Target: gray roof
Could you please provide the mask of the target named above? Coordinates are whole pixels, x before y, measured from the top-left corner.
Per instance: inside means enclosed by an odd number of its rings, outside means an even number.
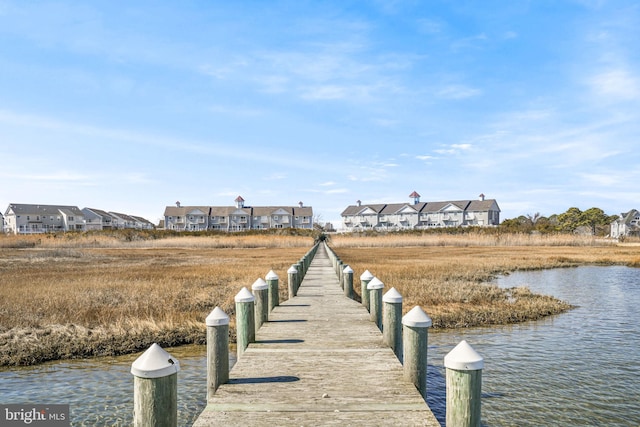
[[[83,216],[82,211],[76,206],[54,205],[23,204],[11,203],[7,209],[6,214],[11,210],[15,215],[49,215],[58,214],[64,211],[66,214],[70,214],[78,216]]]
[[[194,209],[198,209],[204,212],[206,215],[227,217],[237,211],[241,211],[250,216],[268,216],[279,210],[285,210],[289,215],[310,216],[314,215],[312,207],[302,206],[304,207],[280,206],[259,206],[253,207],[247,206],[240,208],[233,206],[213,206],[209,207],[201,206],[167,206],[164,212],[164,216],[184,216]]]
[[[111,217],[111,215],[107,212],[103,210],[92,208],[83,208],[90,211],[95,214],[104,218],[105,217]]]
[[[421,213],[438,212],[450,205],[453,205],[461,210],[480,211],[487,211],[493,209],[500,210],[495,199],[486,199],[484,200],[469,200],[449,201],[421,202],[416,204],[410,203],[398,203],[362,205],[349,205],[341,214],[341,216],[352,216],[360,214],[364,209],[370,209],[380,214],[394,214],[406,206],[410,207]]]

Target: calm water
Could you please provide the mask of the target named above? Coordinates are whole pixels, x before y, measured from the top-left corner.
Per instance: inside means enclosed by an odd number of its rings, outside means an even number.
[[[640,313],[640,270],[622,267],[578,267],[580,268],[517,273],[498,279],[498,285],[508,287],[526,285],[536,292],[554,295],[579,307],[565,314],[541,321],[506,327],[480,328],[451,332],[429,333],[429,361],[428,402],[440,420],[444,420],[445,395],[443,358],[460,340],[465,339],[486,359],[483,374],[483,421],[486,426],[640,426],[640,348],[636,340],[640,332],[638,317]],[[133,396],[133,377],[128,371],[136,356],[48,364],[36,367],[0,372],[0,403],[70,403],[72,425],[130,425],[132,420]],[[179,425],[189,426],[204,407],[206,391],[205,346],[189,346],[168,350],[182,363],[179,378]]]
[[[465,339],[486,359],[483,373],[483,420],[487,426],[640,426],[640,346],[637,339],[640,334],[638,318],[640,311],[640,269],[621,267],[588,267],[516,273],[499,279],[497,283],[503,287],[528,286],[532,291],[553,295],[579,307],[570,312],[540,321],[506,327],[473,329],[449,333],[430,333],[429,360],[434,396],[428,399],[430,404],[440,412],[444,403],[443,358],[460,340]]]

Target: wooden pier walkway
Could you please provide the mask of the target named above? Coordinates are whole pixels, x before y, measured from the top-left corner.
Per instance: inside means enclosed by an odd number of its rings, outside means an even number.
[[[262,325],[256,335],[256,342],[250,344],[231,371],[229,382],[220,386],[194,425],[198,427],[218,425],[269,426],[386,426],[395,425],[440,427],[439,423],[413,384],[403,379],[403,368],[391,349],[383,343],[381,332],[369,318],[369,313],[360,303],[345,297],[327,254],[321,245],[303,280],[296,297],[280,303],[270,314],[268,322]]]

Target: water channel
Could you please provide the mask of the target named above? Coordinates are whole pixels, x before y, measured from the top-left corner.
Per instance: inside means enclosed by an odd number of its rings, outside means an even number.
[[[485,426],[640,426],[640,347],[635,340],[640,335],[640,326],[637,318],[640,311],[640,268],[586,266],[577,268],[514,273],[496,280],[501,287],[528,286],[532,291],[556,296],[578,306],[570,312],[539,321],[516,325],[429,333],[428,403],[444,425],[445,392],[443,358],[460,340],[465,339],[484,357],[482,417]],[[0,371],[0,403],[68,403],[71,407],[72,426],[125,426],[131,424],[133,405],[133,378],[128,369],[137,355],[123,357],[49,363],[40,366]],[[206,390],[205,346],[186,346],[167,350],[182,364],[179,376],[179,424],[189,427],[205,405]]]

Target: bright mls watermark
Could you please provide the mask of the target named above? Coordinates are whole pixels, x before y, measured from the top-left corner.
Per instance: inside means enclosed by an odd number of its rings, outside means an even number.
[[[36,404],[0,404],[0,426],[21,426],[28,425],[44,427],[70,427],[69,412],[69,404],[59,404],[52,405]]]

